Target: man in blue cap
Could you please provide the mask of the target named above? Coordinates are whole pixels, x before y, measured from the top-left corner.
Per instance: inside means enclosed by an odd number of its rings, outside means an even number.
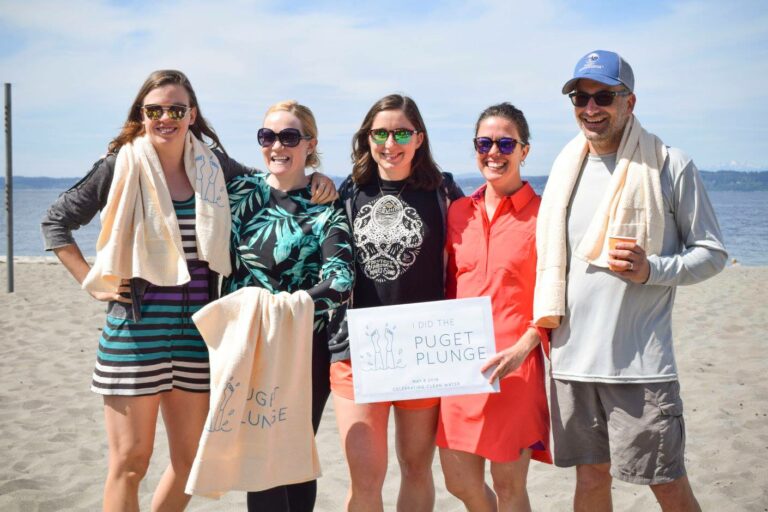
[[[563,149],[553,165],[540,207],[537,231],[538,264],[534,312],[536,324],[551,328],[551,401],[555,464],[562,467],[576,466],[578,475],[573,509],[594,512],[612,509],[611,478],[650,486],[663,510],[701,510],[689,485],[684,464],[685,433],[676,365],[672,346],[671,317],[676,286],[697,283],[722,271],[727,257],[716,218],[695,164],[683,151],[664,145],[659,138],[643,129],[633,113],[636,103],[634,74],[629,64],[615,52],[596,50],[581,58],[561,91],[571,99],[580,133]]]

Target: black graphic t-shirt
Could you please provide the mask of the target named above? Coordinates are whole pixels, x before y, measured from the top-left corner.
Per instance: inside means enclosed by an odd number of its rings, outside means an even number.
[[[380,180],[361,187],[354,203],[353,235],[356,258],[356,279],[354,288],[353,301],[356,308],[440,300],[444,298],[443,281],[443,221],[436,191],[414,190],[404,181],[390,181]]]

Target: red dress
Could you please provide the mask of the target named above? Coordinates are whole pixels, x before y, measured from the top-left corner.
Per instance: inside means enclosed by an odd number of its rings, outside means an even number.
[[[491,296],[497,352],[513,345],[532,324],[533,301],[536,270],[535,230],[540,199],[527,182],[523,187],[510,196],[503,199],[489,222],[484,201],[485,185],[474,193],[453,203],[448,213],[446,298]],[[519,368],[502,379],[499,393],[479,394],[443,397],[441,401],[437,438],[437,446],[476,454],[495,462],[510,462],[518,459],[522,449],[531,448],[533,459],[551,463],[549,448],[549,416],[545,387],[545,375],[542,351],[539,347],[532,350]],[[546,331],[539,329],[544,343],[548,342]]]

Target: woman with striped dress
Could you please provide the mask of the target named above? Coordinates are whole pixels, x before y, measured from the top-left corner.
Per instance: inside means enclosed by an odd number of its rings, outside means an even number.
[[[94,392],[104,394],[109,393],[118,395],[155,394],[176,388],[195,393],[207,392],[209,387],[208,352],[205,344],[190,317],[212,299],[209,283],[211,276],[207,263],[198,259],[195,232],[195,196],[186,200],[172,201],[179,226],[183,248],[191,280],[182,286],[155,286],[148,283],[142,297],[141,323],[109,315],[99,341],[96,366],[91,387]]]
[[[171,460],[153,495],[151,510],[183,511],[190,499],[184,489],[209,407],[209,367],[207,349],[190,315],[217,297],[218,273],[230,273],[228,246],[230,216],[225,181],[254,171],[227,157],[216,134],[203,117],[189,79],[179,71],[163,70],[152,73],[138,92],[120,134],[109,144],[109,154],[97,162],[87,176],[57,199],[41,222],[46,249],[53,251],[77,281],[97,300],[108,302],[107,319],[99,343],[91,390],[103,396],[109,451],[109,465],[104,492],[103,510],[139,511],[138,487],[148,468],[153,447],[157,417],[161,411],[167,434]],[[88,223],[100,209],[103,217],[98,252],[93,270],[83,257],[70,231]],[[329,179],[323,178],[314,182],[312,199],[323,203],[336,192]],[[94,272],[124,266],[128,262],[127,273]],[[106,222],[121,221],[124,229],[111,229]],[[154,284],[142,272],[163,277]],[[156,226],[154,239],[144,235]],[[134,191],[135,201],[127,199],[129,189]],[[106,248],[112,251],[105,267]],[[137,168],[139,178],[129,179]]]

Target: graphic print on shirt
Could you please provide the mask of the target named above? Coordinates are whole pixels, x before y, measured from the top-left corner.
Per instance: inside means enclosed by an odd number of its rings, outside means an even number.
[[[385,195],[363,206],[354,221],[354,236],[358,262],[368,278],[380,283],[396,280],[412,266],[418,255],[424,239],[424,224],[416,210],[401,199],[391,195]]]

